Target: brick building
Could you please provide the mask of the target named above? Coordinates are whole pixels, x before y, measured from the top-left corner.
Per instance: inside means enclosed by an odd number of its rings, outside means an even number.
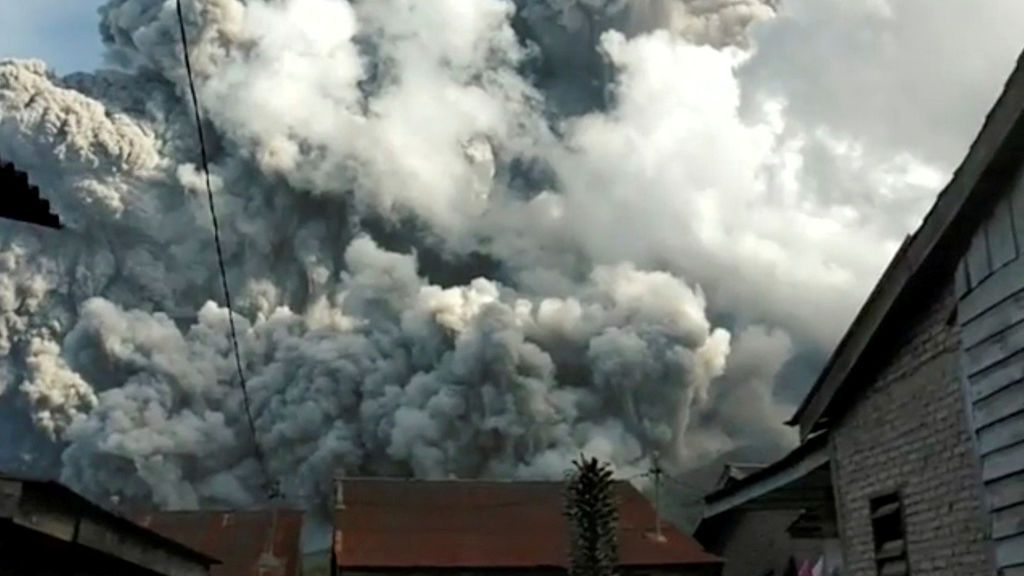
[[[740,515],[756,509],[788,512],[811,510],[832,514],[842,553],[839,566],[843,575],[1024,575],[1024,70],[1020,61],[962,163],[915,234],[906,239],[789,424],[798,426],[803,444],[783,460],[709,495],[704,523],[731,531]],[[831,487],[829,493],[815,493],[824,483]],[[726,535],[720,547],[736,544]],[[725,553],[726,574],[731,562]]]
[[[333,573],[362,575],[495,574],[566,574],[569,561],[568,525],[564,515],[564,484],[557,482],[446,480],[339,479],[336,483],[334,540],[332,554]],[[655,530],[656,515],[648,500],[627,482],[618,482],[615,489],[619,510],[619,573],[628,576],[718,576],[721,560],[703,550],[691,537],[663,523],[660,541]]]
[[[992,574],[985,544],[986,529],[982,488],[961,388],[959,330],[955,323],[956,300],[951,282],[935,285],[927,296],[921,299],[921,308],[909,322],[904,341],[897,344],[886,361],[881,364],[859,397],[831,427],[833,458],[832,474],[837,486],[837,514],[843,521],[846,564],[848,574],[875,574],[876,565],[886,563],[876,551],[872,514],[877,515],[877,500],[888,495],[902,508],[902,529],[906,536],[902,560],[913,563],[910,573],[943,573],[977,575]]]

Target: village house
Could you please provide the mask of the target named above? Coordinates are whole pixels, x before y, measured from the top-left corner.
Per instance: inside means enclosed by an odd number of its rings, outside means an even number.
[[[502,573],[529,574],[565,574],[569,565],[569,528],[564,515],[564,483],[555,482],[511,481],[350,479],[336,480],[334,540],[332,554],[333,574],[354,575],[377,574],[401,575]],[[661,524],[659,539],[655,511],[646,498],[627,482],[616,482],[615,490],[619,511],[618,534],[620,575],[718,576],[721,560],[703,550],[693,539],[667,524]]]
[[[723,576],[781,576],[795,573],[801,566],[821,563],[824,576],[841,567],[841,557],[829,467],[827,435],[816,434],[786,457],[768,466],[748,467],[739,474],[729,466],[714,490],[706,499],[705,514],[693,535],[708,551],[724,558]]]
[[[0,475],[0,574],[16,574],[20,576],[59,574],[145,576],[208,576],[217,559],[137,525],[94,504],[67,488],[55,482]]]
[[[798,427],[803,444],[781,461],[708,495],[704,522],[732,531],[711,550],[723,551],[727,575],[730,563],[748,563],[739,542],[747,536],[732,523],[757,509],[831,512],[841,547],[842,575],[1024,575],[1024,116],[1024,70],[1020,61],[968,153],[917,231],[904,242],[790,422]]]
[[[134,514],[133,519],[140,525],[220,560],[220,564],[212,568],[209,576],[299,576],[302,572],[301,537],[304,516],[301,511],[269,509],[254,511],[157,511]]]

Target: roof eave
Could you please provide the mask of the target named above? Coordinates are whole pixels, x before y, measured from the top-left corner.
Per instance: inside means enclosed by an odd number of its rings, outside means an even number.
[[[828,435],[824,433],[818,433],[780,459],[756,472],[723,488],[710,493],[704,498],[705,508],[703,519],[708,519],[736,508],[773,490],[779,486],[785,485],[804,476],[813,470],[829,462]]]
[[[33,494],[51,500],[62,499],[70,505],[75,514],[100,518],[113,524],[121,530],[131,532],[166,550],[170,550],[196,563],[208,566],[219,565],[220,560],[176,541],[138,524],[95,503],[65,485],[49,479],[0,474],[0,480],[19,484],[18,499],[27,494]]]

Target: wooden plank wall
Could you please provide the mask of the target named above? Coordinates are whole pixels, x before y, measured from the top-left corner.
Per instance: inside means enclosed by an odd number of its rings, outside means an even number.
[[[967,253],[958,267],[956,282],[959,299],[958,318],[961,325],[963,358],[966,374],[967,393],[981,466],[995,560],[998,568],[1007,576],[1024,576],[1024,178],[1019,177],[1012,190],[999,202],[994,212],[973,237]]]

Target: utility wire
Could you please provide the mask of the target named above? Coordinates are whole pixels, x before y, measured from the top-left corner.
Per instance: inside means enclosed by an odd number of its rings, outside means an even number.
[[[709,493],[711,489],[679,479],[669,475],[662,470],[660,474],[661,479],[675,484],[688,490],[703,493]],[[639,473],[624,477],[615,478],[615,480],[624,481],[629,481],[640,478],[650,478],[655,476],[653,470]]]
[[[684,488],[701,493],[708,493],[712,491],[712,488],[705,487],[686,481],[667,475],[663,478]]]
[[[224,297],[228,313],[231,340],[237,373],[243,397],[244,407],[253,444],[255,457],[262,472],[268,483],[267,489],[269,498],[274,498],[280,495],[276,484],[270,477],[256,432],[246,380],[241,361],[236,327],[220,237],[219,228],[211,182],[206,143],[202,122],[199,102],[193,77],[181,0],[177,0],[176,9],[182,43],[185,65],[197,129],[210,214],[212,222],[218,263]]]

